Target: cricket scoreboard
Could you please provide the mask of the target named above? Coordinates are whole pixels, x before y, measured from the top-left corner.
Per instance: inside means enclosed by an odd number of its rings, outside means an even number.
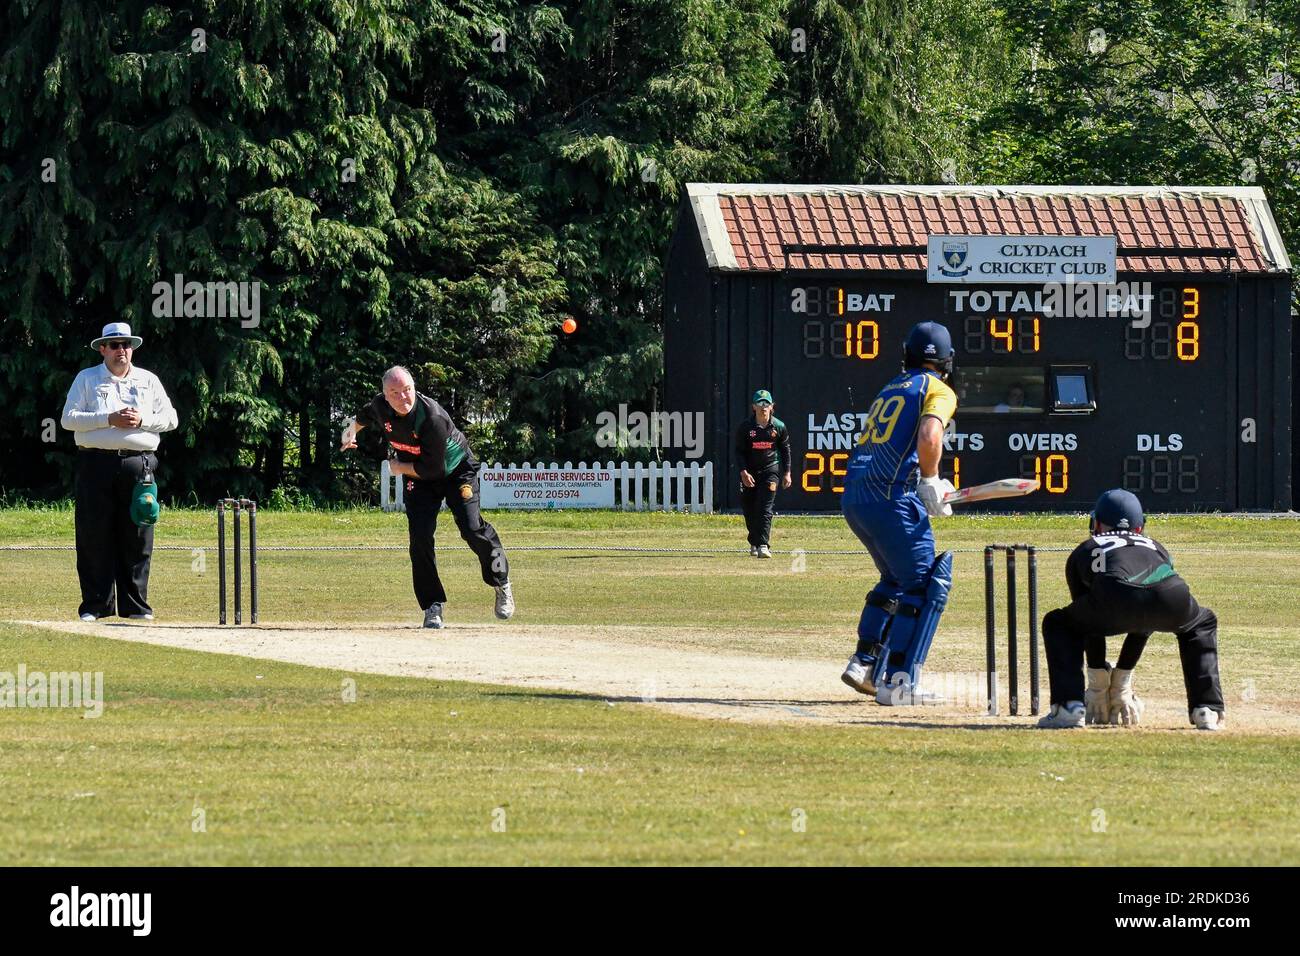
[[[798,448],[793,473],[799,507],[814,510],[837,508],[849,457],[864,430],[868,409],[878,389],[899,371],[904,339],[913,324],[927,317],[948,327],[956,354],[950,384],[958,396],[958,412],[947,429],[941,474],[958,486],[1012,476],[1038,479],[1041,492],[1023,505],[1048,509],[1089,505],[1102,489],[1120,486],[1138,494],[1152,511],[1233,508],[1233,490],[1229,472],[1241,422],[1226,365],[1235,358],[1228,314],[1230,286],[1222,282],[1121,283],[1094,287],[1084,294],[1098,300],[1077,317],[1059,317],[1042,289],[926,286],[903,282],[814,283],[795,279],[782,284],[783,309],[774,326],[771,389]]]
[[[768,388],[792,437],[793,487],[777,496],[781,511],[838,511],[850,460],[879,390],[900,371],[904,339],[915,322],[936,320],[949,330],[956,354],[949,384],[957,394],[958,409],[945,434],[941,474],[958,488],[1013,476],[1038,479],[1041,490],[1028,496],[965,506],[968,510],[1085,512],[1103,490],[1119,486],[1138,494],[1148,511],[1281,511],[1291,507],[1292,434],[1291,280],[1289,272],[1243,275],[1226,255],[1221,269],[1182,270],[1178,258],[1161,259],[1166,271],[1114,269],[1133,250],[1115,252],[1112,238],[1110,272],[1093,281],[1035,283],[1029,275],[966,276],[963,281],[938,281],[923,268],[883,270],[788,269],[759,275],[732,274],[669,278],[665,327],[666,407],[706,412],[706,456],[715,463],[717,508],[739,506],[733,442],[753,389]]]

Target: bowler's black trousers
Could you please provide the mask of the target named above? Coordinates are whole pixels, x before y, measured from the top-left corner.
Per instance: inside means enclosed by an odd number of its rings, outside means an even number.
[[[409,546],[415,594],[422,610],[433,604],[446,602],[447,597],[436,566],[435,539],[439,510],[444,499],[452,513],[461,536],[479,559],[484,584],[499,586],[508,582],[509,565],[497,532],[481,515],[477,466],[464,465],[451,475],[441,481],[426,481],[404,477],[404,502],[408,524]],[[466,497],[462,487],[468,487],[471,493]]]
[[[152,613],[147,596],[154,531],[153,526],[138,527],[130,518],[132,494],[147,459],[150,468],[156,471],[159,461],[153,452],[122,457],[115,451],[79,449],[76,460],[75,504],[76,560],[82,600],[77,614],[89,613],[98,617]]]
[[[1049,612],[1043,619],[1042,630],[1048,663],[1052,704],[1084,700],[1083,658],[1088,637],[1134,633],[1173,632],[1178,642],[1189,711],[1204,705],[1223,714],[1224,706],[1217,659],[1217,619],[1213,611],[1198,604],[1181,578],[1173,577],[1152,586],[1142,587],[1099,576],[1091,591],[1064,607]]]

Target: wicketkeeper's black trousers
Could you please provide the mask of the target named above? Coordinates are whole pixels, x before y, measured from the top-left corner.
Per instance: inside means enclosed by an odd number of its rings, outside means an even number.
[[[482,516],[480,509],[479,484],[476,467],[464,467],[446,479],[434,482],[405,478],[404,501],[408,523],[409,545],[415,594],[422,610],[433,604],[446,602],[447,598],[436,565],[435,540],[439,510],[444,500],[452,513],[461,536],[479,559],[484,584],[499,586],[508,582],[508,562],[496,530]]]
[[[1063,608],[1050,611],[1043,619],[1042,630],[1048,665],[1052,704],[1084,700],[1084,653],[1089,637],[1134,633],[1173,632],[1178,642],[1189,711],[1204,705],[1223,714],[1224,706],[1217,659],[1217,619],[1213,611],[1196,603],[1183,579],[1174,576],[1153,586],[1141,587],[1100,576],[1090,592]]]

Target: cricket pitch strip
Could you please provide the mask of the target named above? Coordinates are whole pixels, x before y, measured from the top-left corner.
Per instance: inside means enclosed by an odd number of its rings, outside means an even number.
[[[986,717],[981,700],[922,707],[883,707],[845,687],[839,680],[844,660],[730,654],[692,646],[692,634],[677,627],[451,624],[436,632],[407,623],[322,626],[310,623],[282,623],[240,628],[116,622],[23,621],[19,623],[62,632],[345,671],[508,686],[584,694],[618,706],[646,706],[690,717],[744,722],[816,725],[857,725],[906,728],[1031,729],[1036,717]],[[1230,706],[1225,734],[1242,733],[1288,736],[1300,734],[1300,712],[1237,703]],[[1141,729],[1089,728],[1084,733],[1106,733],[1190,731],[1182,700],[1149,698]]]

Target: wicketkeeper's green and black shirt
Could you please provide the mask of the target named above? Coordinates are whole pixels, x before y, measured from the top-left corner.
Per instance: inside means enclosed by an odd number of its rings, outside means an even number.
[[[1141,587],[1152,587],[1177,576],[1169,552],[1158,542],[1141,534],[1118,530],[1094,535],[1077,546],[1066,561],[1066,578],[1072,601],[1091,591],[1100,577],[1110,577],[1130,586]]]
[[[415,405],[406,416],[398,415],[381,393],[356,416],[357,425],[377,429],[400,462],[413,463],[419,480],[438,481],[465,469],[476,470],[478,463],[465,436],[454,424],[448,414],[437,401],[417,392]]]

